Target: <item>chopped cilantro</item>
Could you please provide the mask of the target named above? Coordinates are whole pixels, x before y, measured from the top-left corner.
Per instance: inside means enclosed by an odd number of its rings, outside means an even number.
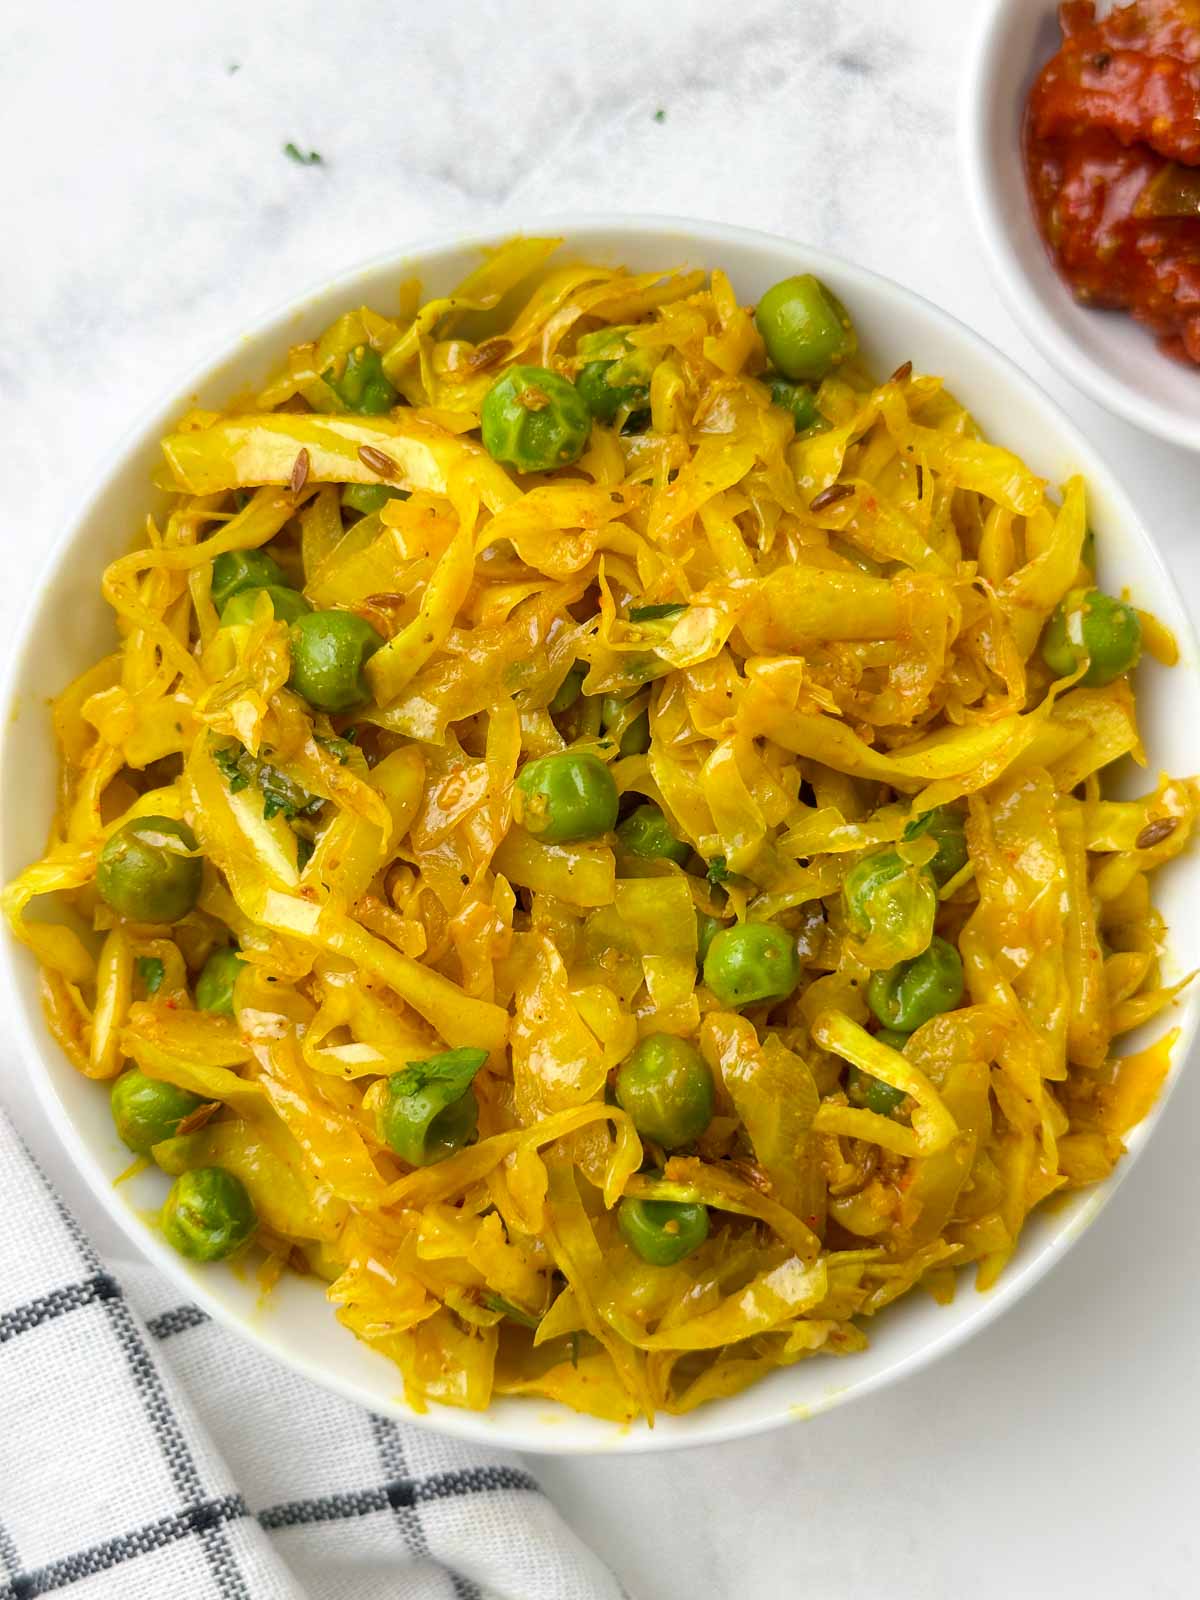
[[[357,730],[351,728],[341,737],[327,737],[314,733],[315,742],[330,753],[343,767],[347,764]]]
[[[710,884],[719,885],[726,883],[733,875],[727,867],[726,858],[721,855],[716,855],[708,863],[706,876]]]
[[[688,609],[687,603],[663,603],[630,608],[627,619],[632,622],[645,622],[677,617]]]
[[[135,964],[137,975],[148,995],[155,995],[162,984],[165,974],[165,968],[161,959],[154,957],[138,957]]]
[[[322,163],[323,159],[319,152],[311,150],[306,154],[297,147],[294,142],[290,141],[283,146],[283,153],[294,161],[301,165],[310,166]]]
[[[323,797],[313,795],[301,785],[275,767],[254,757],[239,744],[215,747],[212,756],[228,783],[231,793],[238,793],[254,782],[264,795],[263,815],[268,821],[281,813],[287,821],[316,815],[325,802]]]
[[[654,121],[659,124],[665,123],[666,118],[666,110],[663,108],[658,108],[654,113]]]
[[[482,1303],[486,1308],[500,1313],[523,1326],[535,1330],[539,1327],[540,1320],[497,1294],[488,1292],[482,1295]]]
[[[325,803],[323,796],[315,796],[277,769],[267,764],[262,764],[258,769],[257,782],[264,795],[264,817],[268,820],[281,813],[288,822],[298,817],[314,816]]]
[[[459,1047],[422,1060],[409,1062],[401,1071],[391,1074],[390,1079],[397,1093],[404,1095],[415,1095],[431,1089],[443,1097],[446,1106],[461,1098],[471,1086],[475,1077],[487,1059],[488,1051],[479,1048]]]
[[[303,835],[297,834],[297,866],[299,871],[304,871],[315,850],[315,843]]]
[[[231,793],[236,793],[248,786],[251,778],[243,769],[241,760],[247,753],[239,746],[223,746],[213,749],[213,759],[228,783]]]

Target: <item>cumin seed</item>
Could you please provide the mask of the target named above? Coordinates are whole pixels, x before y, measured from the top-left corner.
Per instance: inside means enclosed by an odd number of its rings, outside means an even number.
[[[308,479],[310,464],[310,457],[307,448],[301,448],[295,459],[289,481],[289,486],[293,495],[299,495],[303,489]]]
[[[184,1136],[200,1129],[222,1108],[220,1102],[207,1102],[200,1105],[181,1119],[176,1129],[176,1136]]]
[[[814,497],[809,507],[810,512],[817,513],[838,502],[853,495],[855,491],[851,485],[835,483]]]
[[[908,360],[901,364],[894,372],[891,376],[889,382],[899,383],[906,382],[911,375],[913,368],[912,360]]]
[[[465,364],[469,371],[477,373],[494,366],[512,351],[513,346],[510,340],[497,337],[484,340],[467,358]]]
[[[516,398],[519,404],[528,411],[539,412],[546,409],[550,404],[549,398],[542,389],[534,384],[528,384]]]
[[[1161,817],[1149,821],[1138,834],[1135,840],[1135,847],[1140,850],[1149,849],[1161,843],[1171,836],[1177,830],[1179,819],[1175,817]]]
[[[391,457],[373,446],[363,445],[358,447],[357,453],[361,462],[378,475],[392,480],[398,476],[397,464]]]

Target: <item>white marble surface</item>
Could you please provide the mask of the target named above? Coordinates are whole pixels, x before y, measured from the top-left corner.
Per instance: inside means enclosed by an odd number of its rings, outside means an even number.
[[[762,226],[837,250],[909,284],[990,336],[1051,389],[1108,453],[1152,525],[1189,600],[1200,598],[1196,503],[1200,464],[1103,415],[1049,373],[997,303],[964,212],[955,151],[957,75],[976,0],[615,0],[538,5],[474,0],[192,0],[10,0],[3,27],[0,334],[6,583],[0,591],[0,640],[8,636],[57,528],[143,406],[274,304],[365,256],[436,231],[496,225],[562,209],[667,211]],[[537,1469],[561,1505],[643,1600],[809,1595],[824,1600],[1193,1595],[1200,1547],[1193,1489],[1200,1410],[1194,1350],[1200,1288],[1195,1176],[1200,1074],[1179,1089],[1148,1158],[1054,1277],[973,1344],[882,1397],[757,1441],[670,1457],[541,1463]],[[82,1214],[92,1209],[38,1123],[15,1061],[3,1057],[3,1095]],[[286,139],[323,153],[322,167],[300,168],[280,154]]]

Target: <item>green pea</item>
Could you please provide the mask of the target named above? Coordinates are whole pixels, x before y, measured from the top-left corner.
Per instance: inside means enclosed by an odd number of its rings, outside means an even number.
[[[815,390],[809,385],[795,382],[775,374],[767,374],[764,381],[768,383],[773,404],[789,412],[793,418],[795,433],[799,435],[827,431],[830,425],[817,408]]]
[[[546,368],[516,365],[496,379],[486,395],[481,410],[482,440],[492,458],[521,472],[547,472],[576,461],[585,450],[592,419],[584,399],[570,382]]]
[[[346,484],[341,489],[340,503],[343,508],[367,515],[377,512],[391,499],[407,500],[410,496],[409,492],[380,484]]]
[[[328,712],[345,711],[369,699],[371,693],[362,670],[365,663],[385,642],[372,626],[353,612],[334,610],[312,612],[297,619],[290,630],[291,668],[290,685],[314,708]]]
[[[340,375],[335,375],[335,368],[331,366],[322,375],[322,379],[348,410],[365,415],[381,415],[392,409],[399,399],[399,394],[384,373],[379,353],[367,344],[348,352]]]
[[[1091,687],[1105,686],[1137,665],[1141,652],[1141,625],[1135,610],[1126,603],[1093,588],[1071,591],[1055,609],[1043,635],[1041,653],[1046,664],[1057,677],[1068,676],[1086,659],[1090,662],[1080,682]]]
[[[792,936],[775,924],[747,922],[723,929],[713,938],[704,962],[704,982],[721,1003],[732,1008],[786,998],[796,987],[800,978],[800,961]]]
[[[650,735],[648,711],[644,710],[625,723],[619,736],[618,753],[622,758],[632,755],[644,754],[649,749]],[[621,726],[628,700],[625,696],[605,695],[601,705],[601,723],[605,731]]]
[[[698,935],[697,960],[699,967],[703,966],[713,940],[725,925],[722,920],[703,911],[697,911],[697,929]]]
[[[220,613],[234,595],[250,589],[286,585],[286,577],[277,562],[262,549],[224,551],[213,560],[210,593],[214,605]]]
[[[817,382],[857,352],[857,337],[847,311],[834,294],[814,277],[807,274],[784,279],[766,292],[758,303],[755,320],[773,366],[787,379]]]
[[[220,613],[220,623],[222,627],[246,624],[254,622],[258,596],[265,592],[270,598],[274,619],[290,624],[313,610],[303,595],[294,589],[284,586],[272,585],[261,588],[242,589],[229,600]]]
[[[907,1097],[905,1092],[851,1065],[847,1073],[846,1086],[847,1097],[852,1105],[869,1110],[883,1116],[892,1117]]]
[[[843,883],[843,899],[847,922],[852,933],[862,940],[873,934],[902,934],[915,927],[925,944],[931,936],[937,908],[936,882],[927,866],[915,871],[893,850],[873,852],[855,865]]]
[[[234,988],[238,975],[247,962],[231,947],[224,947],[213,951],[205,962],[195,985],[195,998],[198,1009],[212,1013],[232,1017],[234,1013]]]
[[[963,968],[957,950],[944,939],[934,936],[928,948],[919,955],[884,971],[873,973],[868,986],[868,1002],[874,1014],[885,1027],[909,1033],[934,1016],[955,1009],[962,999],[964,988]]]
[[[558,715],[570,709],[580,697],[582,683],[588,672],[588,662],[576,661],[569,671],[547,707],[552,715]]]
[[[662,1032],[644,1037],[617,1070],[616,1093],[618,1104],[630,1115],[639,1134],[670,1150],[694,1142],[708,1126],[714,1111],[714,1087],[711,1072],[697,1049],[685,1040]]]
[[[633,755],[645,754],[650,748],[650,732],[648,710],[643,710],[630,722],[621,735],[618,747],[618,753],[623,758]]]
[[[709,1231],[708,1211],[705,1205],[625,1197],[618,1204],[618,1227],[625,1241],[647,1264],[663,1267],[674,1265],[691,1254],[705,1242]]]
[[[516,786],[522,797],[520,823],[544,843],[554,844],[574,842],[599,836],[615,828],[618,810],[618,792],[608,767],[593,753],[566,751],[527,762],[517,775]]]
[[[903,837],[906,841],[928,835],[937,844],[937,852],[928,865],[937,883],[943,886],[967,864],[968,854],[965,837],[963,815],[949,806],[940,806],[910,821],[904,831]]]
[[[682,865],[691,855],[691,848],[673,835],[659,806],[647,803],[638,806],[616,829],[618,840],[627,852],[646,859],[668,859]]]
[[[156,957],[138,957],[135,962],[135,972],[147,995],[151,997],[157,993],[165,977],[165,967],[163,961]]]
[[[95,882],[102,898],[118,914],[137,922],[168,923],[179,921],[193,909],[199,897],[202,874],[202,859],[190,853],[197,849],[196,837],[185,822],[152,814],[131,819],[110,836],[100,853]]]
[[[471,1084],[488,1057],[485,1050],[461,1047],[409,1065],[385,1079],[382,1099],[376,1114],[380,1137],[404,1160],[414,1167],[429,1166],[452,1155],[467,1144],[475,1132],[479,1106]]]
[[[635,331],[634,325],[612,325],[602,327],[579,338],[576,345],[576,355],[583,363],[598,360],[615,360],[629,353],[632,347],[628,336]]]
[[[241,1180],[221,1167],[207,1167],[181,1173],[171,1188],[161,1214],[162,1231],[168,1242],[182,1255],[190,1259],[207,1262],[226,1258],[245,1244],[257,1227],[258,1219],[252,1202]]]
[[[622,364],[615,361],[597,361],[586,364],[580,371],[576,379],[576,386],[593,418],[610,424],[622,409],[629,411],[643,407],[648,390],[644,385],[623,385],[615,381],[610,374]]]
[[[658,353],[633,347],[628,338],[629,328],[605,328],[578,341],[577,352],[585,363],[576,379],[576,386],[593,417],[604,422],[612,422],[621,410],[631,412],[644,407],[648,401],[650,379],[659,359]]]
[[[155,1144],[176,1135],[180,1123],[203,1103],[200,1096],[159,1080],[149,1078],[135,1067],[124,1072],[114,1081],[110,1094],[110,1103],[116,1131],[124,1144],[135,1153],[146,1155]]]

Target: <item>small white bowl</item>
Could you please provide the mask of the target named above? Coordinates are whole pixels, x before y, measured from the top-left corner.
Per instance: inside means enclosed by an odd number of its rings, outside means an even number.
[[[263,1302],[252,1279],[225,1266],[190,1267],[145,1222],[166,1191],[164,1175],[153,1171],[113,1188],[130,1157],[115,1135],[104,1088],[79,1076],[52,1041],[40,1013],[36,964],[24,948],[0,939],[8,990],[6,1013],[48,1119],[101,1203],[187,1299],[286,1364],[365,1406],[483,1443],[549,1453],[652,1450],[711,1443],[768,1429],[864,1395],[922,1366],[995,1318],[1058,1260],[1112,1193],[1116,1183],[1071,1195],[1061,1206],[1032,1219],[999,1286],[981,1296],[965,1275],[953,1305],[943,1307],[911,1294],[870,1325],[871,1348],[841,1361],[821,1356],[775,1373],[746,1392],[684,1415],[626,1429],[540,1401],[507,1399],[482,1414],[436,1407],[417,1420],[403,1399],[398,1369],[342,1329],[315,1281],[289,1276]],[[570,218],[516,220],[510,232],[563,234],[570,254],[645,269],[675,265],[722,266],[745,302],[785,276],[812,269],[830,284],[850,309],[873,370],[885,374],[911,358],[919,371],[940,374],[977,415],[982,428],[1056,483],[1080,471],[1088,481],[1091,522],[1099,534],[1103,577],[1111,587],[1125,584],[1178,635],[1183,661],[1169,674],[1148,663],[1138,673],[1144,737],[1153,763],[1142,784],[1160,767],[1183,774],[1200,768],[1200,735],[1193,712],[1200,686],[1196,646],[1182,603],[1142,523],[1102,460],[1047,396],[1000,353],[953,319],[904,288],[821,251],[749,230],[672,219]],[[183,382],[131,435],[57,544],[10,660],[0,738],[0,881],[6,881],[42,852],[54,801],[56,764],[45,700],[114,644],[113,623],[98,586],[104,565],[123,552],[155,501],[148,478],[160,458],[159,439],[191,403],[219,405],[265,378],[289,343],[316,335],[336,315],[363,302],[390,305],[399,282],[418,274],[429,293],[443,293],[476,262],[483,237],[395,250],[264,320],[205,369]],[[1167,970],[1174,975],[1200,965],[1200,853],[1174,863],[1159,885],[1158,902],[1172,930]],[[1148,1035],[1174,1023],[1182,1029],[1170,1079],[1177,1077],[1200,1017],[1200,988]],[[1117,1179],[1147,1142],[1166,1095],[1133,1133]]]
[[[1200,369],[1162,354],[1151,333],[1125,312],[1089,309],[1077,303],[1056,269],[1039,232],[1025,176],[1021,134],[1029,91],[1040,68],[1058,48],[1060,37],[1054,0],[987,0],[972,39],[961,103],[964,177],[971,209],[999,288],[1012,313],[1047,359],[1080,389],[1110,411],[1175,444],[1200,452]]]

